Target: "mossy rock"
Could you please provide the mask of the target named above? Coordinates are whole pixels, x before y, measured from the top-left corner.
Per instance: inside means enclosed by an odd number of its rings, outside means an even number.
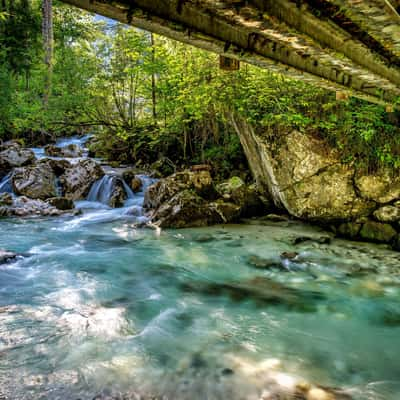
[[[362,225],[361,223],[353,222],[345,222],[347,223],[343,223],[339,226],[337,231],[339,235],[347,238],[354,239],[358,237],[361,229]]]
[[[360,233],[361,238],[370,241],[380,243],[389,243],[393,241],[397,234],[396,230],[389,224],[382,223],[371,221],[367,221],[362,227]]]

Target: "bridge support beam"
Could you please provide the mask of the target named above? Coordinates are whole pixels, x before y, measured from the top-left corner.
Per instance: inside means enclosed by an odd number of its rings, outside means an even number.
[[[250,0],[245,2],[200,0],[134,0],[117,1],[97,0],[62,0],[65,2],[100,14],[216,53],[221,55],[250,63],[333,90],[340,91],[382,104],[395,104],[400,95],[400,70],[385,62],[385,56],[377,53],[358,40],[353,40],[351,36],[342,29],[328,21],[322,21],[318,28],[318,19],[307,10],[306,15],[295,5],[299,2],[280,0],[262,1],[263,9],[257,6],[258,0]]]

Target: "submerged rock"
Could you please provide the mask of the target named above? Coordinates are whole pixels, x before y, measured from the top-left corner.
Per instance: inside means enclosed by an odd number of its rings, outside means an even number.
[[[35,199],[41,199],[43,200],[57,195],[56,181],[56,177],[51,168],[48,164],[43,163],[35,166],[16,168],[12,176],[12,184],[14,192],[18,195],[23,195]]]
[[[104,176],[104,171],[98,163],[92,160],[88,159],[86,160],[80,160],[75,164],[66,169],[64,173],[60,177],[60,182],[63,188],[64,196],[72,200],[85,199],[93,183]]]
[[[311,242],[321,244],[330,244],[332,240],[331,237],[327,236],[314,237],[304,236],[298,236],[300,237],[296,237],[293,241],[293,244],[296,245],[302,244],[307,242]]]
[[[250,255],[247,260],[247,264],[257,269],[264,269],[268,270],[271,269],[275,269],[284,270],[285,269],[282,264],[279,260],[272,259],[268,259],[261,257],[257,255]]]
[[[265,277],[257,277],[246,281],[236,281],[220,283],[218,282],[192,281],[186,282],[181,285],[182,290],[190,292],[200,292],[206,295],[213,296],[228,296],[233,301],[243,301],[250,300],[254,301],[257,305],[264,306],[268,305],[281,306],[301,312],[311,312],[315,311],[315,302],[325,298],[322,293],[304,290],[300,290],[289,287]]]
[[[0,250],[0,265],[11,261],[17,258],[18,254],[8,251],[1,249]]]

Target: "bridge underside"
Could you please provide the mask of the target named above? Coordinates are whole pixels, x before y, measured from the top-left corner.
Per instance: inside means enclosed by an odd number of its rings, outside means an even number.
[[[343,92],[378,103],[396,105],[400,99],[400,0],[250,0],[246,1],[230,0],[222,1],[206,0],[62,0],[65,2],[119,21],[141,28],[229,57],[237,59],[333,90]]]

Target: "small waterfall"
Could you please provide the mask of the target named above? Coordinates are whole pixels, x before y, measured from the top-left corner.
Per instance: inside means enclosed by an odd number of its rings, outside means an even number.
[[[125,181],[120,177],[116,175],[105,175],[93,184],[87,197],[87,201],[94,202],[98,202],[103,204],[108,205],[118,186],[122,186],[126,194],[127,199],[131,199],[135,197],[135,195],[131,189]]]
[[[125,191],[127,195],[127,198],[130,199],[134,198],[135,195],[132,190],[129,186],[125,181],[125,180],[122,179],[123,186]]]
[[[100,179],[93,184],[87,197],[87,200],[93,202],[99,202],[108,205],[112,195],[115,188],[117,176],[105,175]]]
[[[13,193],[12,182],[11,183],[12,176],[12,172],[11,172],[5,176],[0,182],[0,193]]]
[[[59,177],[56,177],[55,183],[56,189],[57,198],[58,197],[62,197],[63,195],[63,190]]]

